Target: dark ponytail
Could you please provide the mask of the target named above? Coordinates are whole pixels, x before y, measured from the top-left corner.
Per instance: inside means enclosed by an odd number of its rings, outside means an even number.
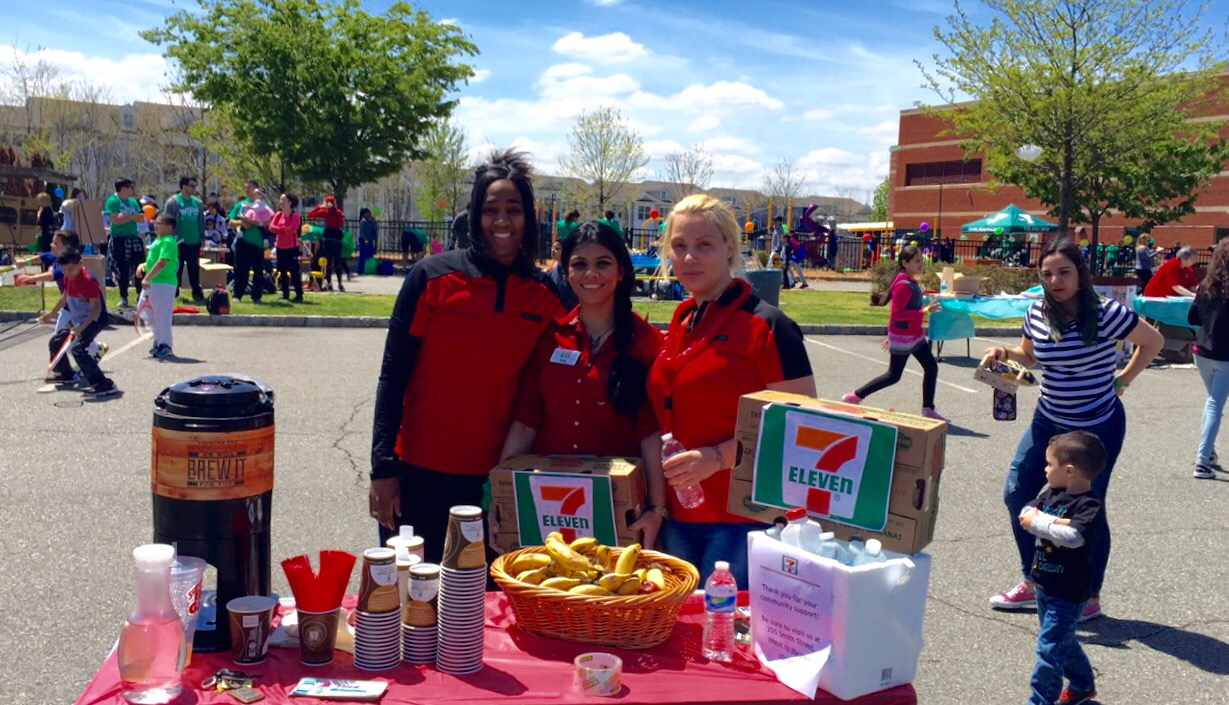
[[[888,304],[891,297],[891,293],[896,276],[903,272],[905,263],[911,261],[915,258],[921,256],[921,252],[919,248],[913,245],[909,245],[901,248],[898,254],[897,261],[897,272],[893,275],[893,279],[883,291],[871,295],[872,305],[880,306],[884,306]]]
[[[617,352],[606,381],[606,392],[609,401],[619,414],[628,417],[636,417],[646,397],[647,366],[631,355],[635,337],[636,319],[632,307],[631,294],[635,284],[635,276],[629,252],[623,238],[613,229],[602,223],[591,221],[580,225],[574,234],[563,241],[560,259],[561,264],[566,270],[573,251],[580,245],[593,243],[607,249],[613,256],[622,273],[614,294],[614,327],[612,338]]]

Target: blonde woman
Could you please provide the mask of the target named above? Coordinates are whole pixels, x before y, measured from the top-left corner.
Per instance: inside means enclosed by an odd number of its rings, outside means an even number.
[[[664,480],[675,489],[700,485],[706,498],[698,507],[684,508],[670,491],[670,519],[663,530],[665,550],[696,565],[706,575],[716,560],[727,560],[740,586],[747,586],[746,533],[762,526],[727,512],[729,474],[736,455],[735,426],[740,396],[767,389],[815,396],[815,384],[802,333],[796,324],[775,307],[754,296],[743,278],[743,262],[738,250],[740,231],[735,215],[727,204],[699,193],[683,199],[668,217],[661,245],[664,271],[667,264],[691,296],[677,308],[659,354],[649,374],[648,390],[662,433],[670,433],[687,449],[663,463]]]

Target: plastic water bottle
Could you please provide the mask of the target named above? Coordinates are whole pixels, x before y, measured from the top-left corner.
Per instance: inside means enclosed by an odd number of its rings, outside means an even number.
[[[822,557],[834,560],[839,560],[838,552],[840,551],[840,543],[836,541],[834,532],[822,532],[817,543],[816,554]]]
[[[689,487],[675,487],[676,496],[680,505],[687,509],[693,509],[700,506],[705,500],[704,490],[699,484]],[[663,464],[667,459],[686,451],[686,448],[669,433],[662,435],[662,443],[661,456]]]
[[[848,543],[848,556],[846,561],[842,561],[849,566],[857,565],[860,558],[865,549],[863,541],[860,537],[851,537]]]
[[[788,523],[781,531],[781,541],[786,544],[798,548],[805,548],[803,541],[803,528],[806,524],[807,516],[806,510],[801,508],[795,508],[787,511],[785,516]]]
[[[737,584],[726,561],[716,561],[714,570],[705,583],[705,605],[706,619],[703,634],[703,654],[710,660],[728,662],[732,660],[735,641],[735,619]]]
[[[853,565],[864,565],[886,561],[886,557],[882,552],[882,546],[880,541],[876,539],[870,539],[866,541],[864,549],[858,556]]]

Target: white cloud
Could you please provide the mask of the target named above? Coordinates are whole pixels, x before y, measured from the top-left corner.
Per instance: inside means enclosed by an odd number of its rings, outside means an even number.
[[[555,109],[554,104],[572,104],[593,106],[616,102],[640,90],[640,83],[626,73],[619,73],[607,76],[593,76],[593,69],[585,64],[570,63],[551,66],[542,75],[537,84],[541,92],[541,97],[551,109]]]
[[[492,74],[491,69],[480,68],[474,69],[474,75],[469,80],[469,85],[474,85],[482,82],[489,78]]]
[[[460,26],[458,18],[446,18],[439,20],[439,24],[444,25]]]
[[[758,108],[775,111],[785,106],[781,101],[771,97],[762,90],[741,82],[718,81],[709,85],[695,84],[688,86],[669,100],[670,104],[685,109],[693,108],[704,109],[752,108]]]
[[[723,154],[713,156],[713,178],[711,183],[715,185],[725,185],[737,187],[758,188],[762,182],[764,171],[763,165],[759,162],[740,155]]]
[[[837,148],[828,147],[818,149],[810,152],[798,159],[798,165],[804,168],[852,167],[864,161],[855,153]]]
[[[865,135],[879,137],[890,137],[895,138],[898,132],[899,120],[886,120],[874,125],[864,126],[857,128],[857,133]]]
[[[15,57],[23,61],[44,61],[58,69],[59,79],[69,83],[90,82],[104,89],[106,101],[117,104],[130,103],[137,100],[158,102],[162,100],[161,89],[167,82],[167,62],[162,56],[155,54],[131,54],[115,59],[84,55],[80,52],[46,48],[31,52],[26,52],[11,46],[0,45],[0,57]],[[8,87],[7,79],[0,76],[0,86]]]
[[[721,126],[721,120],[715,116],[711,115],[704,115],[695,119],[686,127],[686,131],[694,133],[699,132],[703,132],[713,130]]]
[[[833,110],[818,108],[806,111],[802,116],[802,120],[807,121],[823,121],[831,118],[836,114]]]
[[[713,154],[759,154],[763,150],[756,144],[748,140],[731,136],[720,136],[710,138],[704,141],[704,146],[706,150]]]
[[[571,32],[555,42],[552,48],[556,53],[573,58],[605,64],[623,63],[647,57],[652,53],[642,45],[634,41],[624,33],[618,32],[586,38],[581,32]]]
[[[652,160],[664,157],[669,154],[675,152],[681,152],[687,149],[677,141],[667,139],[665,140],[649,140],[644,143],[644,148]]]

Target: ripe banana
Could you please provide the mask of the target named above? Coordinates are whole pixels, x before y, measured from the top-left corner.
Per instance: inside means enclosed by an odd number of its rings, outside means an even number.
[[[666,589],[666,582],[663,571],[659,568],[650,568],[645,575],[645,581],[649,584],[654,586],[654,591]]]
[[[620,595],[634,595],[640,592],[642,581],[640,577],[633,574],[624,581],[616,591]]]
[[[593,567],[589,560],[569,547],[561,538],[556,538],[556,534],[551,534],[545,545],[547,551],[561,568],[569,570],[585,571],[592,570]]]
[[[598,578],[597,585],[607,590],[612,593],[618,592],[620,588],[629,577],[635,577],[624,574],[612,573],[608,573]]]
[[[574,594],[596,596],[609,596],[613,593],[598,585],[584,584],[580,584],[568,590],[569,593]]]
[[[638,542],[629,546],[622,551],[619,556],[615,566],[614,572],[619,573],[630,574],[635,570],[635,566],[641,552],[641,546]]]
[[[523,572],[540,568],[544,568],[550,564],[551,560],[550,555],[543,553],[528,553],[520,556],[508,566],[507,573],[514,575],[518,575]]]
[[[586,554],[594,552],[598,546],[596,537],[584,537],[575,540],[568,546],[573,550],[579,553]]]
[[[599,545],[596,550],[594,562],[603,572],[611,572],[612,562],[612,551],[609,546]]]
[[[539,584],[541,587],[552,588],[564,591],[567,591],[581,584],[581,581],[573,578],[555,577],[546,580]]]
[[[539,568],[524,571],[518,574],[516,578],[518,581],[534,585],[540,585],[548,576],[547,572],[545,568]]]

